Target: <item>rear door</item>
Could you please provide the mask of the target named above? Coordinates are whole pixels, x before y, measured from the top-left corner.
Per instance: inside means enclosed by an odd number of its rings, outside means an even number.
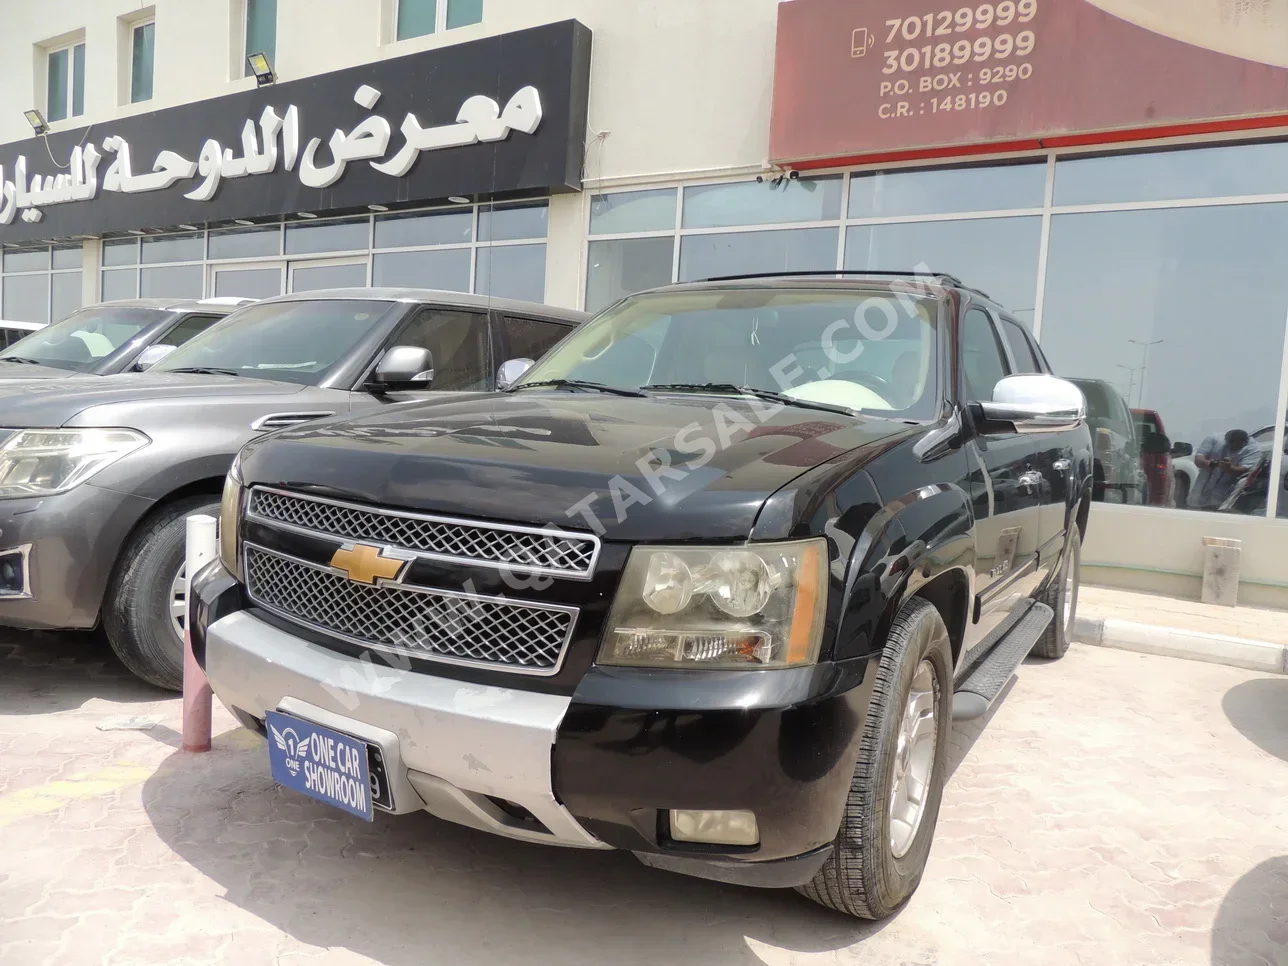
[[[966,639],[967,651],[979,645],[1036,588],[1039,515],[1045,481],[1034,465],[1034,446],[1026,435],[1014,434],[975,435],[966,446],[972,466],[972,498],[976,520],[976,619]],[[967,305],[959,329],[959,384],[962,403],[992,400],[995,384],[1011,372],[1009,359],[991,313],[980,305]]]
[[[1029,465],[1043,477],[1039,493],[1039,510],[1037,540],[1039,571],[1045,571],[1057,560],[1062,550],[1073,465],[1070,434],[1054,432],[1022,436],[1032,450]],[[1039,374],[1047,371],[1028,332],[1020,322],[1000,314],[997,321],[1010,357],[1012,373],[1020,374]]]

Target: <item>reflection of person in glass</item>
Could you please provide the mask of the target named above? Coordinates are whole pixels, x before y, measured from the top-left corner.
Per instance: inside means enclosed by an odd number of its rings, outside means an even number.
[[[1261,457],[1260,449],[1245,430],[1235,429],[1226,433],[1223,440],[1215,435],[1206,437],[1194,455],[1195,462],[1199,470],[1197,481],[1190,494],[1190,508],[1204,510],[1218,510],[1232,493],[1239,480],[1257,466]]]

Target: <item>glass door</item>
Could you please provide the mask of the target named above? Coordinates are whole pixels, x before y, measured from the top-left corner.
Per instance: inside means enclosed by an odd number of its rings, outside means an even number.
[[[245,297],[258,299],[274,297],[285,293],[286,263],[280,262],[242,263],[227,266],[215,265],[211,267],[211,284],[209,290],[214,297]]]
[[[368,286],[368,258],[355,259],[328,259],[290,262],[288,266],[289,292],[295,293],[337,288],[358,288]]]

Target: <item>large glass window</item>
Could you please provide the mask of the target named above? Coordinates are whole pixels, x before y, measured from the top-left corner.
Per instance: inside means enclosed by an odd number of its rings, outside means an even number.
[[[418,288],[465,292],[470,292],[470,248],[458,249],[441,249],[380,253],[375,255],[373,262],[373,285],[380,287]]]
[[[597,195],[592,199],[590,229],[592,234],[599,235],[673,230],[676,225],[677,188],[667,188],[654,190],[632,191]]]
[[[661,237],[629,238],[590,242],[589,250],[587,287],[585,309],[594,312],[627,295],[650,288],[670,283],[672,279],[675,239],[671,234]]]
[[[514,245],[477,248],[475,292],[498,297],[540,302],[544,300],[546,269],[546,245]]]
[[[245,38],[243,64],[244,76],[250,76],[252,72],[247,59],[251,54],[260,53],[266,54],[271,62],[275,62],[277,23],[277,0],[246,0]]]
[[[0,316],[5,320],[41,324],[60,321],[79,308],[82,301],[82,246],[65,244],[56,246],[41,245],[6,250],[0,260]]]
[[[286,224],[285,248],[286,254],[299,254],[365,250],[369,247],[370,235],[370,222],[368,218],[314,222],[308,220]]]
[[[687,281],[750,273],[796,271],[834,271],[837,252],[836,229],[787,229],[770,231],[687,235],[681,241],[679,281]]]
[[[1053,216],[1041,340],[1055,371],[1078,379],[1087,396],[1096,449],[1097,487],[1107,500],[1163,505],[1168,480],[1152,481],[1151,473],[1164,456],[1169,456],[1173,503],[1195,509],[1248,514],[1266,513],[1272,447],[1248,442],[1251,436],[1276,425],[1288,298],[1288,275],[1283,271],[1282,242],[1288,235],[1288,203],[1063,214]],[[1138,420],[1156,428],[1154,435],[1137,439]]]
[[[431,34],[446,29],[453,29],[481,22],[483,18],[483,0],[396,0],[397,9],[395,39],[402,40]]]
[[[1042,231],[1041,216],[852,226],[846,232],[845,269],[903,271],[920,268],[954,275],[971,287],[982,289],[1022,320],[1033,321]]]
[[[1156,201],[1288,193],[1288,142],[1275,142],[1061,160],[1057,165],[1054,202],[1057,206]]]
[[[136,103],[152,99],[153,95],[155,48],[155,22],[149,22],[134,26],[132,30],[131,87],[131,102]]]
[[[1044,203],[1047,165],[1043,163],[1003,166],[974,167],[943,170],[899,170],[870,172],[853,176],[850,185],[849,217],[854,218],[924,215],[1010,209],[1040,208]]]
[[[825,178],[777,179],[767,181],[695,186],[685,188],[683,222],[683,228],[719,228],[748,225],[834,220],[839,217],[842,183],[840,175]]]
[[[46,117],[48,121],[55,122],[82,115],[84,111],[85,44],[81,43],[70,46],[48,51],[46,58],[47,74],[46,97]]]

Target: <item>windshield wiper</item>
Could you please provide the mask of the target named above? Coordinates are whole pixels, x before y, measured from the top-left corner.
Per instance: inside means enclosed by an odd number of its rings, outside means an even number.
[[[238,377],[243,373],[231,369],[212,367],[182,367],[172,369],[160,370],[156,370],[177,373],[202,374],[212,375],[217,374]]]
[[[14,355],[10,355],[6,356],[0,357],[0,361],[27,364],[40,365],[41,363],[36,360]]]
[[[715,383],[706,384],[696,383],[677,383],[675,384],[653,384],[642,387],[645,391],[683,393],[712,393],[748,395],[765,401],[774,402],[789,406],[833,412],[852,416],[856,415],[855,411],[839,405],[835,405],[796,398],[779,392],[747,386],[739,386],[728,383],[723,384]]]
[[[551,379],[517,385],[504,391],[511,392],[527,388],[560,388],[592,390],[622,396],[644,398],[648,395],[641,391],[616,387],[593,381],[570,379]]]

